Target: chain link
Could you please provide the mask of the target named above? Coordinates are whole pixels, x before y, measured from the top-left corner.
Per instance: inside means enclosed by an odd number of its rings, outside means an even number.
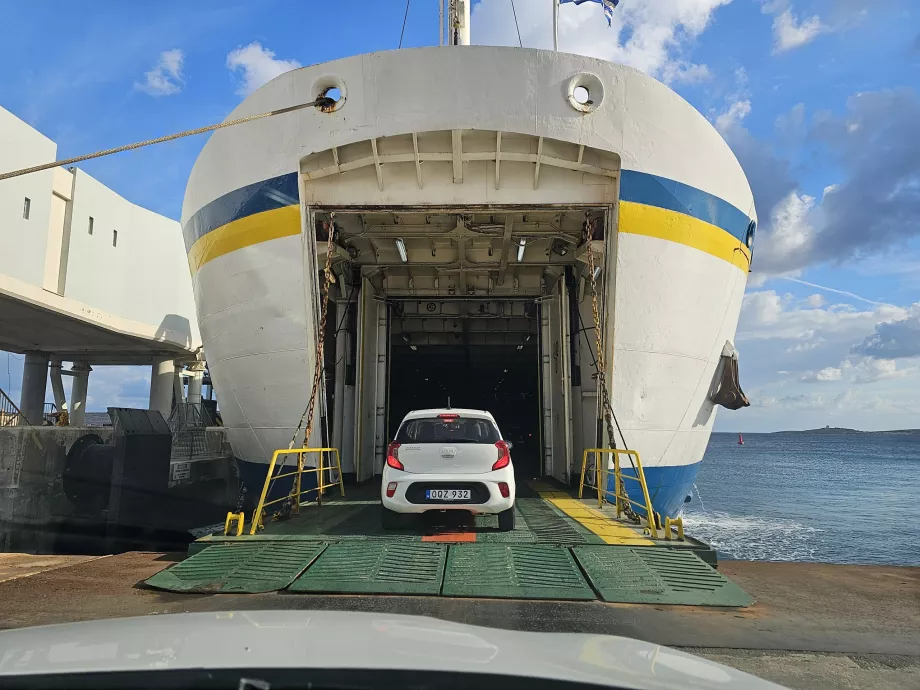
[[[317,338],[316,356],[311,394],[307,407],[301,417],[289,443],[288,450],[293,449],[300,431],[306,419],[303,447],[307,447],[313,431],[316,401],[319,395],[322,376],[324,369],[323,354],[331,286],[335,281],[332,269],[332,260],[334,252],[335,216],[334,211],[330,216],[330,220],[324,223],[327,233],[327,251],[324,272],[324,291],[322,302],[321,315]],[[282,519],[290,515],[295,507],[295,503],[300,497],[295,495],[297,483],[295,480],[287,500],[281,506],[275,517]],[[275,474],[281,473],[290,454],[285,454]],[[266,496],[270,493],[276,477],[272,477]],[[318,484],[322,484],[322,477],[318,477]]]
[[[590,279],[593,321],[594,325],[597,375],[597,384],[600,389],[603,408],[603,416],[609,441],[610,448],[616,448],[616,438],[613,425],[614,415],[606,382],[606,369],[597,292],[597,286],[594,253],[591,247],[595,229],[596,219],[592,219],[586,216],[586,221],[588,268]],[[640,524],[640,517],[632,508],[630,502],[625,502],[624,512],[628,520],[636,524]],[[625,487],[620,476],[615,475],[615,494],[626,497]],[[596,458],[594,462],[600,462],[602,458]],[[595,490],[600,491],[602,487],[595,487]]]

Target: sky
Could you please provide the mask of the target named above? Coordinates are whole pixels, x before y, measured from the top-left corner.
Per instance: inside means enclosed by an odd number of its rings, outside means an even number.
[[[920,6],[909,0],[621,0],[609,28],[598,4],[566,5],[560,9],[560,49],[628,64],[665,82],[710,119],[735,152],[752,184],[759,220],[754,259],[737,334],[742,385],[752,406],[735,412],[719,410],[715,430],[752,432],[840,425],[869,430],[920,427]],[[310,2],[158,2],[2,3],[9,30],[0,44],[0,104],[57,142],[61,158],[218,122],[251,91],[289,69],[360,53],[398,48],[437,44],[437,1],[405,0]],[[178,220],[187,176],[206,139],[200,136],[81,164],[86,171],[131,201]],[[473,43],[518,46],[541,48],[552,48],[550,0],[515,0],[516,29],[511,0],[477,0],[473,6]],[[146,406],[148,370],[99,366],[90,377],[88,410],[108,405]],[[0,386],[18,400],[22,358],[0,354]]]

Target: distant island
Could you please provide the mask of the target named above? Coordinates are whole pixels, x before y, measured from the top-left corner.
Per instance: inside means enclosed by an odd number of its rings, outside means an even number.
[[[865,431],[848,428],[825,426],[827,427],[805,430],[786,430],[771,432],[740,432],[746,434],[829,434],[838,435],[861,434],[916,434],[920,433],[920,429],[905,429],[893,430],[871,431]],[[712,432],[716,434],[735,435],[739,432]]]

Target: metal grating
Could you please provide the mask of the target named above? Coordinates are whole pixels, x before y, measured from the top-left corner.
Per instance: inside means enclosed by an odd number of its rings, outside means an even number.
[[[544,599],[590,600],[596,597],[581,574],[576,563],[568,549],[546,545],[459,544],[450,547],[442,592],[445,596]]]
[[[541,499],[520,499],[516,501],[518,514],[524,517],[527,526],[534,535],[537,543],[572,545],[590,543],[585,535],[576,528],[572,522],[557,511],[547,502]]]
[[[326,547],[326,542],[285,541],[279,542],[240,543],[223,544],[211,546],[166,570],[159,572],[145,582],[148,586],[177,592],[228,593],[255,593],[276,591],[287,587]]]
[[[572,550],[592,585],[606,602],[720,606],[748,606],[754,603],[753,598],[706,563],[690,550],[641,547],[601,546],[578,546]]]
[[[448,546],[436,543],[367,541],[343,542],[331,545],[315,563],[298,579],[288,589],[293,592],[315,592],[381,594],[431,594],[436,595],[440,592]]]

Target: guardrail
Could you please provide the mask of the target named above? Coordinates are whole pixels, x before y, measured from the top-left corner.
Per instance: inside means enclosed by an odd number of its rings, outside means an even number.
[[[259,501],[253,516],[250,531],[251,536],[264,527],[264,511],[267,506],[288,501],[292,502],[292,513],[299,513],[302,504],[300,498],[304,493],[317,492],[316,503],[320,505],[326,488],[337,486],[344,497],[344,489],[339,452],[337,448],[300,448],[276,450],[273,454]],[[294,477],[294,485],[288,495],[278,499],[266,500],[273,481],[286,477]],[[290,472],[273,475],[280,456],[297,454],[297,469]],[[302,490],[302,476],[311,473],[317,473],[317,486]],[[318,453],[317,467],[304,467],[304,455]],[[325,484],[324,472],[336,470],[338,479]],[[334,464],[325,465],[324,460],[328,452],[334,455]]]
[[[662,525],[660,516],[653,509],[639,454],[635,450],[600,448],[592,448],[584,451],[578,497],[582,498],[588,467],[588,458],[592,453],[595,457],[594,467],[595,489],[598,500],[598,508],[602,507],[610,495],[614,498],[617,517],[633,512],[631,509],[633,505],[644,511],[650,535],[654,538],[658,538],[658,528]],[[636,502],[628,496],[625,486],[626,479],[638,482],[641,487],[644,503]],[[606,453],[613,456],[614,490],[610,491],[608,487],[608,478],[611,472],[607,462],[600,462]],[[631,458],[631,465],[637,475],[623,474],[619,457],[624,455]],[[639,518],[644,517],[637,514]]]
[[[0,427],[11,427],[28,425],[29,423],[16,405],[1,388],[0,390]]]

